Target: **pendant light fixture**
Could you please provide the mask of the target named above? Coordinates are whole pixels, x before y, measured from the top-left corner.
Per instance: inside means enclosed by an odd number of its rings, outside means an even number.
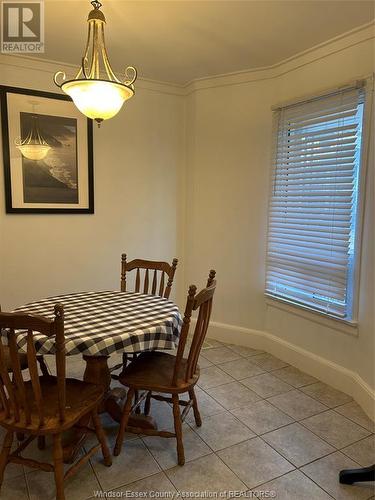
[[[105,16],[100,10],[102,4],[96,0],[91,1],[93,8],[88,16],[88,34],[86,46],[81,66],[75,78],[67,81],[65,73],[61,71],[57,72],[54,77],[55,84],[71,97],[77,108],[87,117],[95,120],[99,126],[102,121],[111,118],[117,114],[126,100],[130,99],[134,94],[134,83],[137,77],[137,72],[135,68],[130,66],[125,69],[125,81],[120,81],[115,75],[110,65],[105,45],[104,34]]]
[[[36,161],[44,159],[48,153],[51,148],[45,140],[42,135],[39,129],[37,116],[33,115],[31,118],[32,121],[30,130],[28,134],[23,141],[22,138],[18,138],[14,141],[17,148],[25,158]]]

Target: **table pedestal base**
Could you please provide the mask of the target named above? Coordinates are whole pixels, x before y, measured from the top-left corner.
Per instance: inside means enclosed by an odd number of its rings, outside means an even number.
[[[105,395],[99,409],[100,413],[108,413],[112,419],[119,423],[121,420],[123,403],[126,396],[126,390],[122,388],[117,387],[112,390],[110,389],[111,377],[110,371],[108,365],[109,356],[82,356],[86,363],[85,373],[83,377],[84,381],[102,385],[104,390]],[[73,435],[69,437],[64,446],[64,463],[72,463],[75,459],[86,438],[84,431],[76,429]],[[134,414],[129,417],[129,426],[141,428],[156,429],[157,427],[152,417]],[[86,427],[89,423],[89,417],[87,417],[79,423]]]

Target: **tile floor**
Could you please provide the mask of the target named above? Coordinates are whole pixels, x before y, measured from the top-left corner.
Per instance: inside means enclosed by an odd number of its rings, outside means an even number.
[[[278,500],[363,500],[375,498],[374,484],[343,486],[337,481],[340,469],[364,466],[374,462],[375,448],[374,425],[350,397],[324,384],[269,354],[246,347],[223,344],[208,338],[201,355],[201,377],[196,391],[203,420],[202,428],[195,427],[193,415],[189,414],[184,426],[184,438],[186,461],[185,467],[176,466],[175,440],[127,434],[121,455],[114,458],[112,468],[102,466],[100,455],[95,456],[77,475],[66,483],[66,500],[84,500],[95,497],[95,492],[104,491],[115,497],[153,493],[153,498],[171,498],[179,492],[226,492],[227,497],[242,494],[248,498],[274,497]],[[12,465],[7,470],[0,497],[4,500],[46,500],[54,498],[53,475]],[[173,428],[172,412],[168,404],[154,401],[153,414],[161,428]],[[84,363],[75,357],[69,359],[68,371],[71,376],[82,377]],[[115,443],[117,425],[107,417],[102,418],[111,445]],[[48,459],[49,450],[41,452],[34,446],[24,455],[40,459]]]

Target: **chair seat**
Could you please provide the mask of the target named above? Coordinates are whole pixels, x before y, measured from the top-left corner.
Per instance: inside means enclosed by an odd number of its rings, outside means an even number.
[[[124,370],[119,379],[123,385],[137,389],[149,390],[153,391],[171,393],[178,393],[185,392],[196,383],[199,377],[199,369],[198,365],[195,375],[188,381],[184,380],[187,366],[187,359],[182,359],[176,385],[172,387],[172,381],[176,358],[168,353],[152,351],[143,353]]]
[[[58,429],[60,431],[70,427],[82,417],[93,409],[100,402],[104,395],[104,391],[101,386],[75,379],[66,379],[66,392],[65,419],[63,423],[59,420],[57,377],[51,376],[41,376],[40,382],[43,400],[44,416],[44,426],[39,427],[39,417],[30,380],[25,383],[26,397],[30,407],[31,417],[31,424],[27,425],[25,419],[25,414],[21,415],[19,422],[15,422],[13,417],[7,418],[4,410],[0,410],[0,424],[6,427],[16,428],[20,431],[31,432],[36,431],[40,434],[45,434],[52,433]]]
[[[5,365],[7,369],[8,373],[12,371],[11,364],[11,360],[9,348],[8,346],[3,346],[3,349],[5,361]],[[19,357],[21,369],[22,370],[26,369],[28,367],[27,360],[27,355],[22,353],[17,354]]]

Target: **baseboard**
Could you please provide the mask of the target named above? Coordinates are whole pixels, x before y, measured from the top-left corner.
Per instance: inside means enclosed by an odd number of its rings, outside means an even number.
[[[375,391],[355,372],[293,344],[267,332],[255,330],[211,321],[207,337],[228,343],[228,337],[231,343],[250,347],[266,351],[337,389],[349,394],[363,409],[372,420],[375,420]]]

